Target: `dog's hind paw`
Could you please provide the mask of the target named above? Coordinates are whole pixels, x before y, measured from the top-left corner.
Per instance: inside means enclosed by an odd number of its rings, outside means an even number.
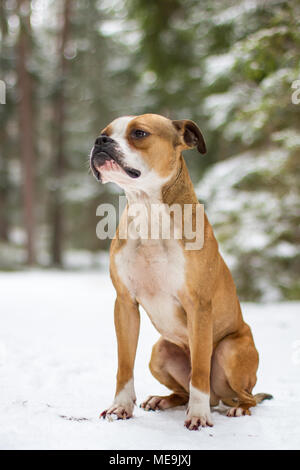
[[[230,417],[238,417],[248,415],[250,416],[251,415],[251,411],[248,409],[244,409],[240,407],[231,407],[227,412],[227,416]]]
[[[161,410],[169,407],[167,401],[166,397],[158,396],[150,396],[139,406],[142,408],[146,411],[150,411]]]

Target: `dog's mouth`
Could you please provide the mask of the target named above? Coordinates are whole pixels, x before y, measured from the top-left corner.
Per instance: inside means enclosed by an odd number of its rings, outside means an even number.
[[[120,160],[120,159],[107,153],[103,151],[101,151],[92,155],[91,162],[91,167],[94,174],[97,180],[101,182],[101,171],[121,171],[126,173],[130,178],[134,179],[138,178],[141,174],[140,170],[124,165]]]

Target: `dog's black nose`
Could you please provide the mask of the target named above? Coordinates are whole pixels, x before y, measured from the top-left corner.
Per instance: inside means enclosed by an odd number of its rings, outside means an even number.
[[[112,139],[109,137],[105,135],[100,135],[97,139],[96,138],[95,145],[101,146],[100,145],[113,143],[113,139]]]

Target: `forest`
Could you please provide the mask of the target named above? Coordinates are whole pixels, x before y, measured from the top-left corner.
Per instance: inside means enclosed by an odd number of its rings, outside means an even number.
[[[251,301],[295,300],[300,298],[300,260],[299,251],[300,103],[292,97],[300,81],[300,2],[296,0],[203,0],[0,0],[0,80],[2,97],[0,107],[0,271],[36,269],[100,269],[106,264],[109,241],[96,238],[96,207],[105,201],[116,204],[121,191],[115,186],[98,184],[89,170],[89,152],[101,129],[117,116],[156,113],[175,119],[192,119],[199,125],[205,138],[208,152],[204,157],[195,151],[186,152],[185,156],[199,200],[203,203],[225,259],[232,271],[241,299]]]

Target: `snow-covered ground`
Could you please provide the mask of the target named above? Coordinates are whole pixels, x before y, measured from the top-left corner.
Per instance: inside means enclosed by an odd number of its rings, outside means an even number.
[[[222,409],[213,411],[214,427],[195,432],[187,431],[183,425],[185,411],[184,407],[160,412],[146,412],[136,407],[134,419],[112,422],[98,419],[99,413],[112,402],[116,371],[116,345],[113,322],[114,292],[107,274],[99,272],[64,273],[60,272],[33,271],[20,273],[0,273],[0,449],[293,449],[300,448],[300,303],[256,304],[245,304],[243,308],[245,319],[251,325],[260,355],[258,381],[255,391],[273,393],[274,400],[265,402],[254,409],[251,417],[227,418]],[[143,311],[140,338],[135,371],[136,390],[139,404],[147,395],[167,391],[151,375],[148,369],[151,348],[158,335]]]

